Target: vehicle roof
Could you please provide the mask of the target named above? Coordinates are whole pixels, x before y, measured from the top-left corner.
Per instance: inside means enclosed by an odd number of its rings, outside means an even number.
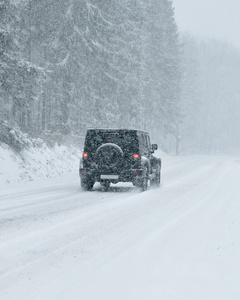
[[[105,128],[89,128],[91,129],[87,129],[87,133],[88,131],[103,132],[109,133],[112,132],[121,132],[125,131],[132,132],[137,132],[141,133],[150,134],[147,132],[142,130],[136,129],[120,128],[111,128],[113,129]]]

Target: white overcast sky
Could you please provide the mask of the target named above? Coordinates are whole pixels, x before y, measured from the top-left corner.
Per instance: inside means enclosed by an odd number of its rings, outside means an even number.
[[[173,0],[173,6],[175,9],[175,18],[180,32],[183,31],[187,31],[196,35],[203,37],[211,37],[222,40],[234,45],[240,49],[240,0]]]

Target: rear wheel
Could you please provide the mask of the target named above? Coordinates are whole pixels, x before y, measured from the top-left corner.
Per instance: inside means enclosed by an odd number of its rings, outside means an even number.
[[[110,182],[108,181],[103,181],[101,182],[100,183],[101,187],[103,191],[108,191],[108,190],[110,186]]]
[[[148,187],[148,174],[147,167],[144,171],[144,175],[141,182],[140,187],[141,192],[146,191]]]
[[[154,187],[158,187],[160,186],[160,182],[161,178],[160,168],[159,167],[155,174],[155,177],[154,178],[150,180],[150,185]]]
[[[81,178],[80,180],[81,186],[82,189],[86,191],[91,191],[93,188],[94,182],[91,178],[85,179]]]

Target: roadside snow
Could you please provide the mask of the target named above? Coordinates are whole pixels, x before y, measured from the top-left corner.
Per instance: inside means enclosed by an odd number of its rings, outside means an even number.
[[[71,146],[67,147],[63,145],[56,145],[52,148],[48,147],[44,144],[40,147],[32,147],[28,149],[23,150],[18,153],[14,152],[8,145],[2,144],[0,147],[0,185],[12,183],[23,182],[31,181],[37,178],[53,177],[58,175],[65,174],[71,172],[77,172],[78,170],[80,151],[81,148],[77,149],[76,147]]]

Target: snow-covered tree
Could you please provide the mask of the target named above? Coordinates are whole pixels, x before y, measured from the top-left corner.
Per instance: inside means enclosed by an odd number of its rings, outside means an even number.
[[[21,11],[17,4],[12,3],[10,0],[0,2],[0,39],[1,43],[0,54],[0,91],[1,113],[1,119],[10,121],[19,125],[24,130],[31,130],[34,125],[34,114],[36,110],[38,97],[41,92],[41,87],[44,80],[44,71],[33,64],[25,58],[24,48],[21,42],[21,38],[24,33],[25,28],[21,28],[21,20],[20,15]]]
[[[14,53],[11,57],[11,74],[5,64],[3,69],[8,75],[9,81],[17,91],[7,93],[0,99],[8,104],[2,111],[6,114],[8,108],[17,123],[23,130],[51,132],[66,134],[80,134],[88,127],[135,127],[153,131],[160,141],[160,135],[171,133],[175,135],[178,125],[179,113],[179,83],[180,79],[178,34],[171,0],[125,0],[121,1],[113,0],[60,0],[56,2],[50,0],[36,1],[38,0],[19,1],[14,5],[8,0],[5,10],[12,13],[12,20],[5,30],[13,40],[10,51],[10,41],[6,53]]]

